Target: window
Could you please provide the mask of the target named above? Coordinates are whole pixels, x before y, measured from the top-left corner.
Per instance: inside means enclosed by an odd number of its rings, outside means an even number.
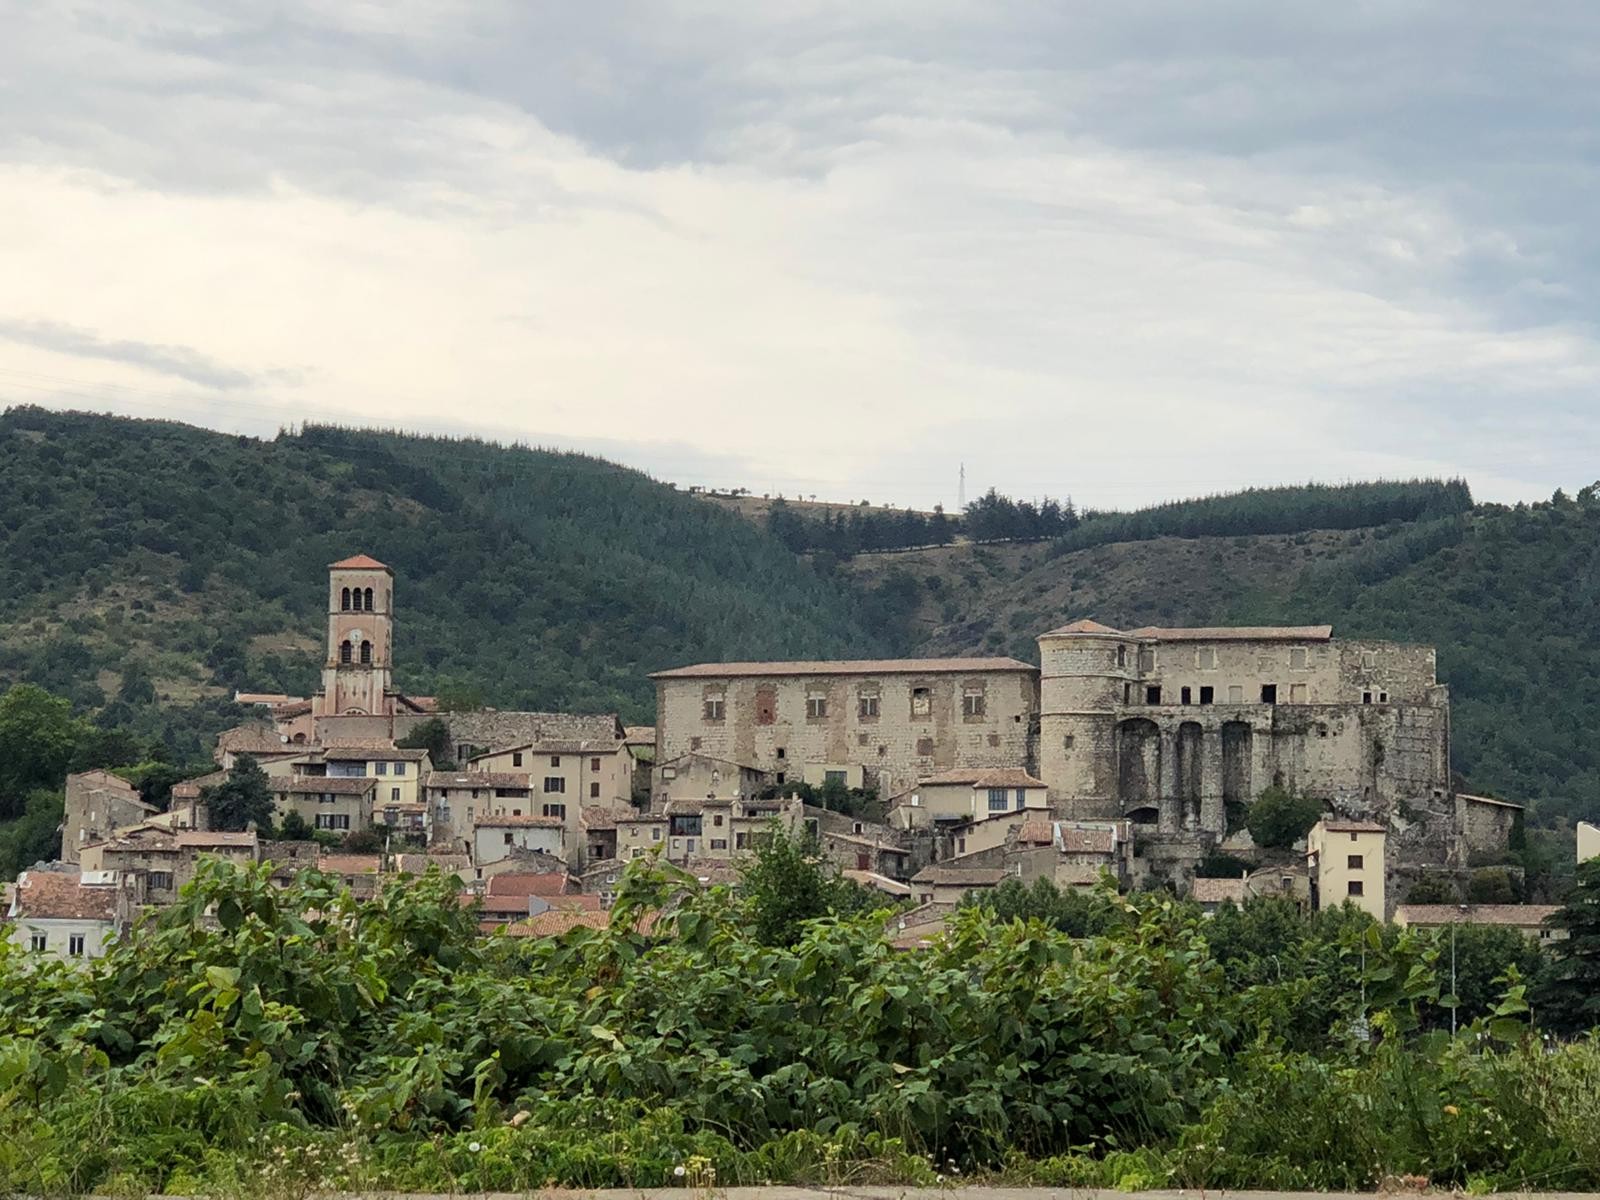
[[[151,871],[148,876],[148,885],[151,890],[170,890],[173,886],[173,873],[168,871]]]
[[[782,761],[786,759],[786,750],[782,746],[775,749],[775,756],[777,760]]]
[[[1073,749],[1075,745],[1075,735],[1068,734],[1063,737],[1063,749],[1069,751]]]
[[[931,715],[931,688],[924,686],[916,686],[911,689],[911,717],[916,718],[925,718]]]
[[[1160,705],[1162,701],[1162,688],[1158,685],[1147,687],[1145,701],[1147,705]]]
[[[934,753],[934,739],[930,737],[918,738],[916,745],[916,754],[920,757],[931,757]]]
[[[1307,698],[1307,685],[1303,683],[1292,683],[1289,688],[1289,697],[1290,703],[1297,704],[1302,704],[1306,702]]]
[[[590,798],[598,798],[600,795],[600,784],[597,782],[591,782],[589,786],[589,794]]]
[[[1199,703],[1202,705],[1211,705],[1214,701],[1215,689],[1211,686],[1201,686],[1199,690]]]
[[[1383,704],[1387,704],[1389,701],[1389,694],[1385,691],[1380,691],[1378,695],[1378,703]]]
[[[1359,880],[1353,880],[1348,883],[1347,894],[1352,897],[1364,896],[1364,882]]]
[[[1364,863],[1364,855],[1353,854],[1347,856],[1347,868],[1350,870],[1359,870],[1363,869]]]
[[[825,784],[837,784],[844,787],[847,783],[847,772],[844,770],[826,770],[824,773],[824,780]]]
[[[564,804],[560,803],[546,803],[542,805],[542,815],[547,818],[555,818],[564,820],[566,816],[566,808]]]
[[[557,768],[561,766],[561,758],[557,755],[551,755],[549,765],[554,768]]]
[[[660,826],[657,825],[652,827],[651,832],[651,841],[660,841],[662,834]]]
[[[712,838],[709,843],[711,850],[728,850],[727,839]]]
[[[353,661],[353,649],[350,641],[347,639],[341,642],[340,649],[340,664],[351,664]]]
[[[1242,685],[1230,685],[1228,689],[1228,702],[1231,704],[1242,704],[1244,701],[1244,694]]]
[[[1015,793],[1016,807],[1019,810],[1026,808],[1026,789],[1018,788]]]
[[[47,949],[48,939],[46,933],[37,931],[30,932],[30,949],[36,952],[42,952]]]
[[[379,776],[386,775],[388,771],[388,763],[380,761],[374,763],[374,774]]]
[[[514,845],[514,834],[508,831],[503,834],[503,845]]]
[[[963,716],[969,719],[980,718],[984,716],[986,711],[986,698],[982,688],[968,687],[963,693]]]
[[[989,788],[988,793],[988,811],[993,812],[1002,812],[1008,810],[1008,791],[1004,788]]]
[[[1362,692],[1362,703],[1365,705],[1369,705],[1372,703],[1373,695],[1371,691],[1367,690]]]
[[[875,720],[879,717],[880,709],[880,695],[874,694],[863,694],[858,697],[858,717],[863,720]]]
[[[598,773],[601,769],[601,761],[599,757],[592,757],[590,761],[590,771]]]
[[[776,773],[776,783],[781,786],[786,783],[786,772],[781,771]]]
[[[404,777],[407,773],[407,767],[405,762],[394,762],[392,772],[395,777]]]
[[[1123,644],[1116,647],[1116,664],[1119,669],[1126,667],[1127,657],[1127,648]]]
[[[1126,705],[1131,704],[1132,686],[1130,683],[1124,683],[1123,688],[1123,703]]]
[[[1149,672],[1154,670],[1156,659],[1154,647],[1141,647],[1139,651],[1139,668],[1141,672]]]
[[[1261,704],[1277,704],[1277,686],[1274,684],[1262,684],[1260,691]]]
[[[1376,663],[1376,653],[1371,651],[1367,651],[1362,653],[1362,664],[1364,668],[1371,669],[1375,667]]]
[[[827,714],[827,697],[814,695],[807,698],[807,720],[817,720],[825,718]]]
[[[724,823],[724,815],[719,813],[713,816],[713,825],[716,827],[721,827]]]
[[[701,749],[702,745],[702,738],[699,736],[692,736],[690,740],[690,747],[692,751],[697,751]]]
[[[347,586],[341,590],[341,611],[349,611],[351,607],[351,591]]]
[[[722,696],[705,698],[703,705],[703,720],[710,722],[722,722],[725,718],[725,701]]]
[[[556,777],[546,777],[543,782],[543,791],[548,794],[564,794],[566,781],[564,777],[554,776]]]
[[[79,934],[71,934],[68,940],[68,952],[70,956],[77,957],[83,956],[85,949],[85,935]]]
[[[1289,652],[1289,665],[1292,670],[1305,670],[1308,666],[1308,650],[1303,647],[1292,647]]]
[[[1197,649],[1196,656],[1196,664],[1198,670],[1214,670],[1216,666],[1216,649],[1212,647],[1202,647]]]
[[[512,754],[512,763],[513,767],[523,767],[523,753],[515,750]]]
[[[392,787],[391,790],[390,798],[392,802],[399,802],[401,798],[401,790],[397,787]]]
[[[360,649],[360,662],[363,664],[371,664],[372,660],[372,646],[371,642],[363,640],[361,644]]]
[[[747,848],[748,837],[746,833],[740,832],[735,834],[735,849],[743,849]]]
[[[315,824],[317,829],[346,831],[350,829],[350,818],[349,814],[329,813],[317,813]]]
[[[1183,686],[1180,690],[1180,704],[1186,706],[1192,704],[1192,694],[1190,686]]]
[[[853,833],[858,835],[863,832],[863,822],[858,821],[853,822],[852,829]]]
[[[373,611],[374,605],[374,596],[373,589],[369,587],[364,590],[363,606],[366,611]]]

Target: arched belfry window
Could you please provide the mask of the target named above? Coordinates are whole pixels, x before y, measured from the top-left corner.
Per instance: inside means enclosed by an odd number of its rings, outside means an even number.
[[[352,644],[348,639],[341,642],[340,651],[340,662],[343,664],[350,664],[353,660],[353,653]]]
[[[350,611],[351,607],[351,589],[347,587],[342,589],[341,596],[341,611]]]
[[[364,594],[364,607],[366,611],[373,611],[374,605],[374,593],[371,587],[365,589]]]
[[[372,643],[369,641],[362,641],[360,648],[360,663],[369,665],[372,661]]]

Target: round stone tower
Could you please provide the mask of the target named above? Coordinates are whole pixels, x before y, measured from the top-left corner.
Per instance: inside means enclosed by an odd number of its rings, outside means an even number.
[[[1040,635],[1040,733],[1038,758],[1041,778],[1048,784],[1051,807],[1068,818],[1121,818],[1117,797],[1116,723],[1119,707],[1127,703],[1138,678],[1138,641],[1121,632],[1086,618]]]

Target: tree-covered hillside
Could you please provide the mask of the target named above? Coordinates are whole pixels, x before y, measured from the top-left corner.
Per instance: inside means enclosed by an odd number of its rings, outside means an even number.
[[[112,723],[168,733],[186,752],[196,735],[240,716],[224,699],[236,688],[307,693],[321,664],[326,564],[355,552],[371,553],[397,573],[396,677],[415,694],[474,690],[493,706],[617,711],[630,720],[650,720],[654,698],[647,672],[696,659],[858,655],[886,649],[870,605],[824,580],[759,528],[640,474],[594,458],[476,442],[315,427],[269,440],[223,435],[177,424],[21,408],[0,415],[0,682],[35,681]]]

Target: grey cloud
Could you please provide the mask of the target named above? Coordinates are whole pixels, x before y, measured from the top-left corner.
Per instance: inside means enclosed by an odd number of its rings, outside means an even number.
[[[0,319],[0,339],[74,357],[123,363],[216,390],[242,389],[266,382],[294,383],[298,376],[293,372],[277,371],[256,375],[230,367],[192,348],[124,340],[107,340],[92,332],[52,321]]]

